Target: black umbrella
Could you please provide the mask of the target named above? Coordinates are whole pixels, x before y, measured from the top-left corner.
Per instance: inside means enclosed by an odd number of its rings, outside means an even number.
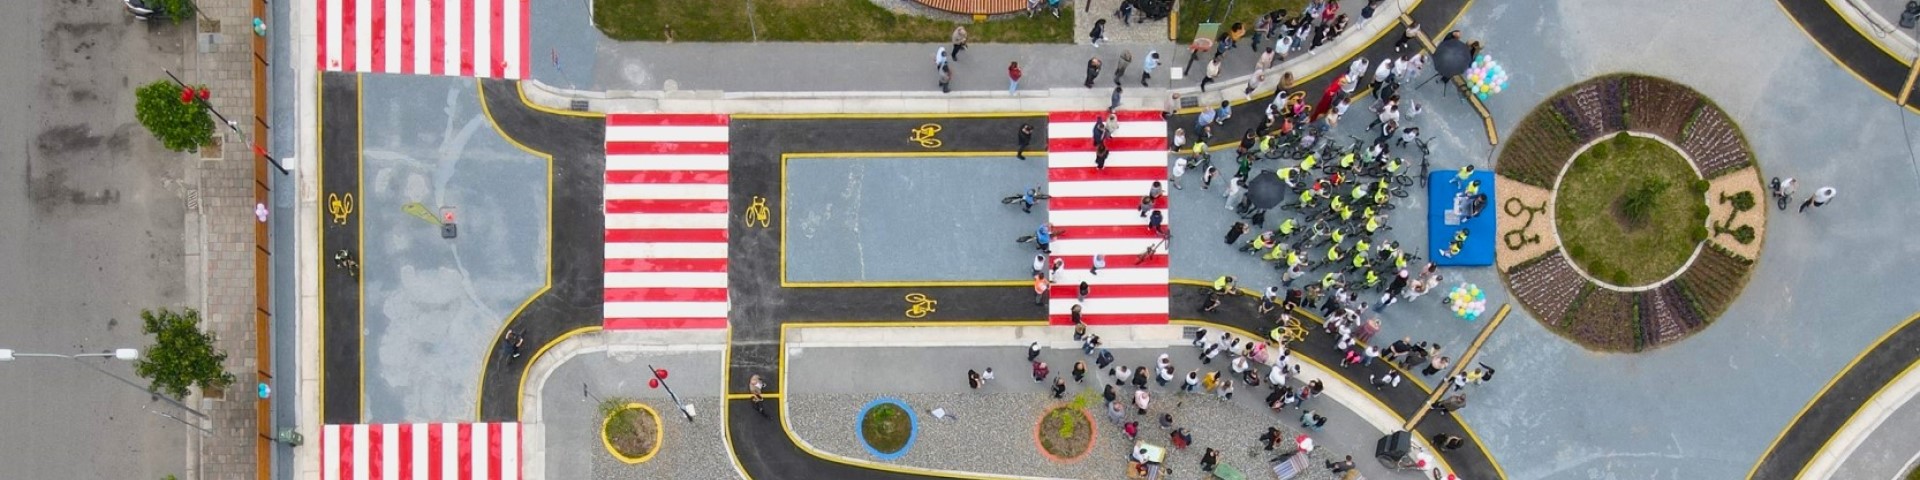
[[[1269,209],[1281,203],[1290,194],[1290,189],[1274,170],[1262,170],[1249,181],[1247,195],[1250,202],[1256,209]]]
[[[1462,74],[1469,68],[1472,61],[1472,56],[1470,46],[1459,39],[1450,36],[1442,41],[1436,48],[1432,58],[1436,71],[1443,78],[1451,77]]]

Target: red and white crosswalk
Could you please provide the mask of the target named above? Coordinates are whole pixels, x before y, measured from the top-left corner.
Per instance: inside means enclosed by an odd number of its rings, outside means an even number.
[[[529,64],[530,0],[312,0],[318,2],[314,28],[318,43],[317,53],[320,70],[327,71],[408,74],[517,79],[527,77]]]
[[[521,476],[521,432],[519,423],[411,423],[407,424],[373,424],[323,425],[320,434],[321,480],[518,480]]]
[[[1168,253],[1160,235],[1148,229],[1148,218],[1141,216],[1138,207],[1154,182],[1167,179],[1168,161],[1165,123],[1156,111],[1124,112],[1117,112],[1118,126],[1106,143],[1110,152],[1103,170],[1095,167],[1094,121],[1103,117],[1105,112],[1053,112],[1049,120],[1048,219],[1059,232],[1051,246],[1054,257],[1066,262],[1050,294],[1049,321],[1057,325],[1071,325],[1071,309],[1076,303],[1082,305],[1082,321],[1096,325],[1139,324],[1165,324],[1168,320]],[[1089,270],[1096,254],[1104,255],[1106,267],[1094,273]],[[1089,283],[1089,294],[1084,302],[1078,299],[1078,284]],[[1168,196],[1158,198],[1155,208],[1166,216]],[[1142,261],[1141,254],[1157,244],[1160,248]],[[1170,218],[1163,218],[1162,228],[1170,228]]]
[[[728,212],[729,116],[696,114],[608,114],[606,127],[604,329],[725,328],[730,307],[728,288]]]

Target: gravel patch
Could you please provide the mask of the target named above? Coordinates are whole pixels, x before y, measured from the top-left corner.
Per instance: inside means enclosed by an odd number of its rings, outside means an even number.
[[[1713,242],[1740,256],[1751,260],[1757,259],[1764,243],[1767,211],[1777,208],[1760,178],[1757,167],[1749,166],[1712,179],[1706,196],[1709,209],[1709,221],[1715,223],[1723,222],[1733,210],[1732,204],[1719,202],[1721,194],[1731,195],[1741,191],[1751,192],[1755,198],[1756,204],[1754,208],[1735,216],[1732,226],[1751,225],[1755,232],[1755,239],[1750,244],[1741,244],[1730,235],[1710,235]],[[1796,196],[1786,211],[1792,211],[1812,193],[1810,191]]]
[[[664,398],[643,398],[636,400],[659,410],[665,431],[662,444],[657,454],[646,462],[631,465],[621,462],[606,451],[599,434],[602,418],[598,413],[557,415],[548,410],[546,429],[547,478],[554,480],[578,478],[580,465],[587,464],[593,479],[625,480],[675,479],[679,480],[738,479],[725,445],[719,413],[722,405],[718,396],[682,398],[694,405],[700,415],[695,422],[688,422],[680,415],[671,402]],[[582,409],[592,410],[594,405],[580,402]]]
[[[1057,478],[1124,478],[1127,453],[1132,444],[1098,406],[1091,411],[1097,432],[1093,450],[1077,462],[1062,464],[1050,460],[1040,453],[1034,439],[1035,424],[1048,409],[1063,402],[1043,393],[927,393],[892,395],[919,412],[919,433],[911,450],[896,460],[883,462],[872,456],[859,442],[856,421],[862,407],[880,394],[799,394],[787,392],[789,423],[796,434],[820,451],[865,461],[932,469]],[[1199,457],[1209,446],[1222,451],[1221,462],[1236,467],[1251,478],[1262,478],[1269,456],[1257,440],[1268,425],[1277,425],[1291,437],[1300,433],[1296,409],[1284,418],[1257,406],[1264,389],[1243,389],[1231,403],[1210,395],[1156,393],[1147,419],[1141,419],[1141,438],[1168,447],[1167,432],[1151,419],[1170,411],[1176,419],[1175,426],[1187,428],[1195,436],[1194,446],[1170,453],[1167,463],[1181,478],[1198,478]],[[1296,479],[1337,479],[1321,465],[1336,456],[1324,449],[1309,454],[1313,467]],[[958,418],[936,419],[926,412],[940,407]],[[1370,462],[1370,447],[1354,450],[1359,461]],[[1291,441],[1275,447],[1277,452],[1292,449]],[[1094,403],[1099,403],[1099,390],[1093,390]],[[1012,383],[1019,378],[1001,379]],[[1088,386],[1100,385],[1089,379]]]
[[[1496,265],[1502,272],[1507,271],[1514,266],[1542,255],[1559,246],[1551,202],[1554,194],[1549,190],[1514,180],[1502,175],[1496,175],[1496,188],[1499,199],[1496,205],[1491,206],[1496,212],[1501,237],[1497,246]],[[1512,248],[1515,243],[1520,243],[1523,236],[1530,239],[1537,236],[1538,242],[1526,243],[1518,248]],[[1525,208],[1540,208],[1540,211],[1529,213]]]

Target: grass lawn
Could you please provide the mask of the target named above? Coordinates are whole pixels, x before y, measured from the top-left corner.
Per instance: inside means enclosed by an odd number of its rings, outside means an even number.
[[[1185,44],[1193,39],[1199,24],[1205,22],[1211,12],[1216,23],[1222,24],[1219,31],[1226,32],[1234,22],[1244,22],[1248,32],[1248,39],[1252,34],[1255,20],[1258,16],[1277,9],[1286,9],[1289,16],[1298,16],[1306,2],[1305,0],[1181,0],[1177,11],[1179,24],[1175,40],[1179,43]],[[1358,23],[1358,10],[1348,15],[1354,23]],[[1268,46],[1273,42],[1265,41]]]
[[[867,0],[751,0],[751,20],[748,0],[720,0],[711,2],[680,0],[594,0],[594,22],[608,37],[618,40],[665,41],[664,26],[671,24],[675,41],[704,42],[737,42],[754,41],[757,28],[759,41],[839,42],[918,42],[943,43],[949,40],[955,23],[892,13]],[[1023,17],[966,25],[972,43],[1071,43],[1073,22],[1069,8],[1058,19],[1046,14],[1031,18]]]
[[[1658,141],[1625,135],[1598,143],[1575,158],[1556,192],[1556,220],[1558,232],[1569,256],[1592,276],[1619,286],[1649,285],[1674,273],[1687,261],[1700,239],[1696,236],[1704,221],[1701,216],[1706,209],[1700,193],[1694,190],[1694,182],[1699,179],[1684,158]],[[1628,212],[1630,192],[1647,189],[1648,206],[1645,215],[1636,221]]]

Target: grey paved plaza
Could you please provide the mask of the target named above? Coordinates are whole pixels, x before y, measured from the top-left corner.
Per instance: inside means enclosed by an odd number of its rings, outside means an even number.
[[[365,79],[362,218],[366,219],[365,325],[367,418],[374,422],[454,421],[472,416],[479,389],[474,384],[493,339],[510,314],[546,283],[548,183],[531,180],[548,177],[548,161],[511,145],[497,133],[479,106],[473,80],[431,77],[370,76]],[[438,223],[443,206],[453,206],[459,236],[456,241],[443,240]]]
[[[1804,213],[1771,209],[1750,281],[1728,310],[1697,334],[1661,348],[1629,354],[1588,351],[1543,325],[1517,301],[1495,267],[1442,268],[1447,281],[1432,294],[1382,310],[1376,346],[1404,337],[1441,344],[1455,356],[1474,343],[1488,317],[1464,322],[1439,304],[1447,288],[1469,282],[1486,290],[1489,311],[1510,303],[1513,311],[1482,345],[1476,361],[1498,368],[1498,380],[1470,388],[1471,405],[1457,414],[1509,479],[1744,479],[1814,397],[1859,354],[1920,309],[1920,298],[1907,293],[1920,253],[1920,171],[1914,154],[1920,121],[1839,65],[1773,2],[1618,1],[1474,2],[1452,27],[1478,42],[1512,74],[1507,90],[1482,102],[1503,143],[1525,115],[1566,87],[1603,74],[1632,73],[1666,78],[1704,94],[1740,127],[1762,177],[1796,177],[1802,194],[1830,185],[1840,192],[1833,203]],[[1101,415],[1096,452],[1078,464],[1050,462],[1033,451],[1030,421],[1053,402],[1031,378],[1019,345],[843,345],[786,349],[786,365],[728,365],[721,352],[777,350],[781,322],[874,322],[868,318],[786,318],[807,307],[739,298],[751,269],[742,245],[768,232],[781,240],[780,281],[819,287],[875,282],[906,284],[1027,280],[1034,249],[1014,241],[1047,219],[1044,201],[1027,214],[998,200],[1048,181],[1046,157],[821,154],[782,159],[776,170],[735,157],[734,182],[750,171],[782,176],[774,231],[731,229],[735,314],[726,344],[677,345],[675,350],[593,350],[551,368],[534,405],[544,429],[544,464],[527,466],[548,478],[733,478],[741,417],[722,422],[721,410],[740,405],[744,370],[779,378],[777,419],[817,453],[905,467],[1049,478],[1115,478],[1127,443]],[[488,348],[519,307],[549,284],[549,217],[598,219],[597,212],[551,211],[548,160],[510,144],[482,111],[472,79],[368,75],[363,78],[364,422],[473,421],[483,365],[503,355]],[[590,0],[533,1],[532,78],[549,85],[589,91],[719,90],[827,97],[932,90],[931,44],[615,43],[587,26]],[[1230,146],[1213,153],[1222,178],[1204,190],[1196,170],[1171,192],[1172,278],[1204,283],[1228,274],[1255,292],[1280,283],[1280,271],[1221,240],[1237,217],[1222,197],[1234,161]],[[1247,446],[1268,423],[1299,432],[1298,411],[1276,415],[1259,404],[1267,389],[1242,387],[1231,402],[1154,387],[1154,402],[1197,430],[1197,448],[1175,454],[1176,468],[1192,469],[1201,447],[1221,448],[1242,470],[1258,470]],[[956,90],[1003,91],[1007,60],[1030,65],[1025,85],[1077,93],[1086,56],[1158,49],[1176,67],[1186,58],[1180,45],[986,45],[967,51]],[[1401,90],[1427,112],[1413,120],[1433,147],[1431,171],[1491,167],[1504,145],[1490,145],[1483,117],[1449,85]],[[637,466],[620,464],[599,446],[597,398],[632,396],[663,410],[669,441],[658,458]],[[1901,393],[1885,423],[1867,431],[1832,478],[1889,478],[1915,465],[1920,406]],[[919,413],[924,438],[900,460],[878,460],[860,446],[853,421],[868,400],[903,399]],[[1372,444],[1383,432],[1361,416],[1376,405],[1347,405],[1323,397],[1312,408],[1332,417],[1314,462],[1353,453],[1367,478],[1414,478],[1371,461]],[[1429,252],[1426,191],[1416,183],[1389,214],[1382,236],[1411,252]],[[662,392],[645,386],[644,363],[673,364],[675,390],[703,413],[694,423],[677,417]],[[1184,370],[1198,366],[1191,346],[1116,349],[1120,365],[1139,365],[1165,349]],[[1365,97],[1332,136],[1369,138]],[[459,242],[446,242],[430,217],[452,204],[461,224]],[[1041,357],[1063,376],[1075,360],[1093,360],[1072,349],[1049,349]],[[1000,378],[980,391],[968,391],[964,371],[991,367]],[[1904,1],[1863,0],[1871,14],[1893,17]],[[598,311],[599,290],[564,297]],[[1230,53],[1229,71],[1248,72],[1253,56]],[[1096,398],[1107,372],[1095,371],[1087,380]],[[959,420],[932,420],[931,408],[945,408]],[[1217,131],[1213,144],[1229,142],[1243,132]],[[1269,160],[1254,163],[1255,174],[1281,165]],[[1276,213],[1265,220],[1270,230],[1288,216]],[[1147,94],[1164,95],[1165,77]],[[1150,439],[1165,433],[1144,421]]]

